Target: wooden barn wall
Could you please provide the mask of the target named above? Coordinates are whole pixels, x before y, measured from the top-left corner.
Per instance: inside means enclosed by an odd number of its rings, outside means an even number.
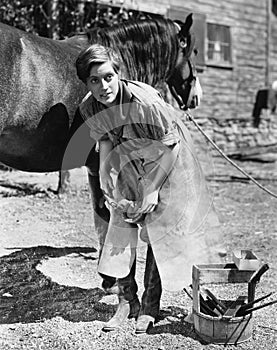
[[[227,153],[233,154],[247,147],[264,146],[277,143],[277,126],[273,116],[263,112],[259,129],[252,127],[252,111],[256,94],[259,89],[267,87],[267,83],[277,79],[277,18],[271,14],[271,36],[269,64],[269,76],[267,72],[268,57],[267,40],[268,18],[267,0],[249,0],[245,1],[237,0],[164,0],[153,1],[141,0],[139,2],[131,1],[132,4],[137,3],[142,10],[159,13],[166,14],[169,8],[175,7],[196,13],[205,14],[206,22],[230,26],[232,42],[232,68],[223,68],[207,65],[199,75],[204,94],[201,105],[193,114],[198,118],[208,132]]]

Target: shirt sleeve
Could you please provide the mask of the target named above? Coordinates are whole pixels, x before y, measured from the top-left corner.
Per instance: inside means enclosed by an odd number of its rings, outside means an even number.
[[[96,114],[98,115],[94,115],[89,118],[85,119],[84,117],[85,122],[87,125],[90,131],[90,137],[96,141],[96,142],[101,141],[109,140],[109,136],[106,130],[104,121],[101,117],[101,112],[100,112]]]
[[[147,127],[148,137],[155,140],[159,141],[168,146],[172,146],[179,142],[180,138],[176,124],[174,123],[173,112],[174,114],[174,109],[164,103],[164,104],[155,103],[148,108],[147,115]]]

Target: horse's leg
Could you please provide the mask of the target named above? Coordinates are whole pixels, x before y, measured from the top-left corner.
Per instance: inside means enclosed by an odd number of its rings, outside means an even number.
[[[64,171],[59,171],[59,178],[57,190],[57,194],[64,193],[66,192],[69,186],[70,182],[70,174],[69,170],[62,170]]]
[[[102,249],[105,239],[107,233],[110,216],[109,210],[107,208],[104,203],[103,193],[100,187],[100,184],[98,172],[99,171],[95,172],[95,167],[91,168],[87,164],[89,185],[91,193],[92,203],[94,214],[94,225],[98,236],[99,252],[99,259],[101,254]],[[115,284],[116,280],[115,278],[102,274],[99,275],[103,278],[102,287],[107,291],[112,291],[111,288]]]

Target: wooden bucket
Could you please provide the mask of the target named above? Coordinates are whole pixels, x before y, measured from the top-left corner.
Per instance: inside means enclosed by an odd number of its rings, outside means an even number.
[[[223,316],[219,317],[214,317],[200,312],[200,286],[204,284],[237,283],[248,283],[253,273],[253,271],[238,270],[237,266],[232,263],[226,264],[194,265],[192,273],[193,299],[193,308],[192,312],[195,331],[200,338],[208,343],[227,344],[237,344],[251,339],[253,330],[253,324],[252,313],[242,317],[232,317],[232,318]]]
[[[251,339],[253,330],[253,322],[252,315],[250,314],[243,317],[235,317],[227,319],[217,317],[213,317],[205,314],[193,311],[194,325],[195,331],[201,339],[208,343],[225,344],[237,344]]]

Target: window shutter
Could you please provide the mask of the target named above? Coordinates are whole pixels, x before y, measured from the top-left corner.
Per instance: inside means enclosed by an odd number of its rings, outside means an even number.
[[[275,16],[277,16],[277,0],[272,0],[272,11]]]

